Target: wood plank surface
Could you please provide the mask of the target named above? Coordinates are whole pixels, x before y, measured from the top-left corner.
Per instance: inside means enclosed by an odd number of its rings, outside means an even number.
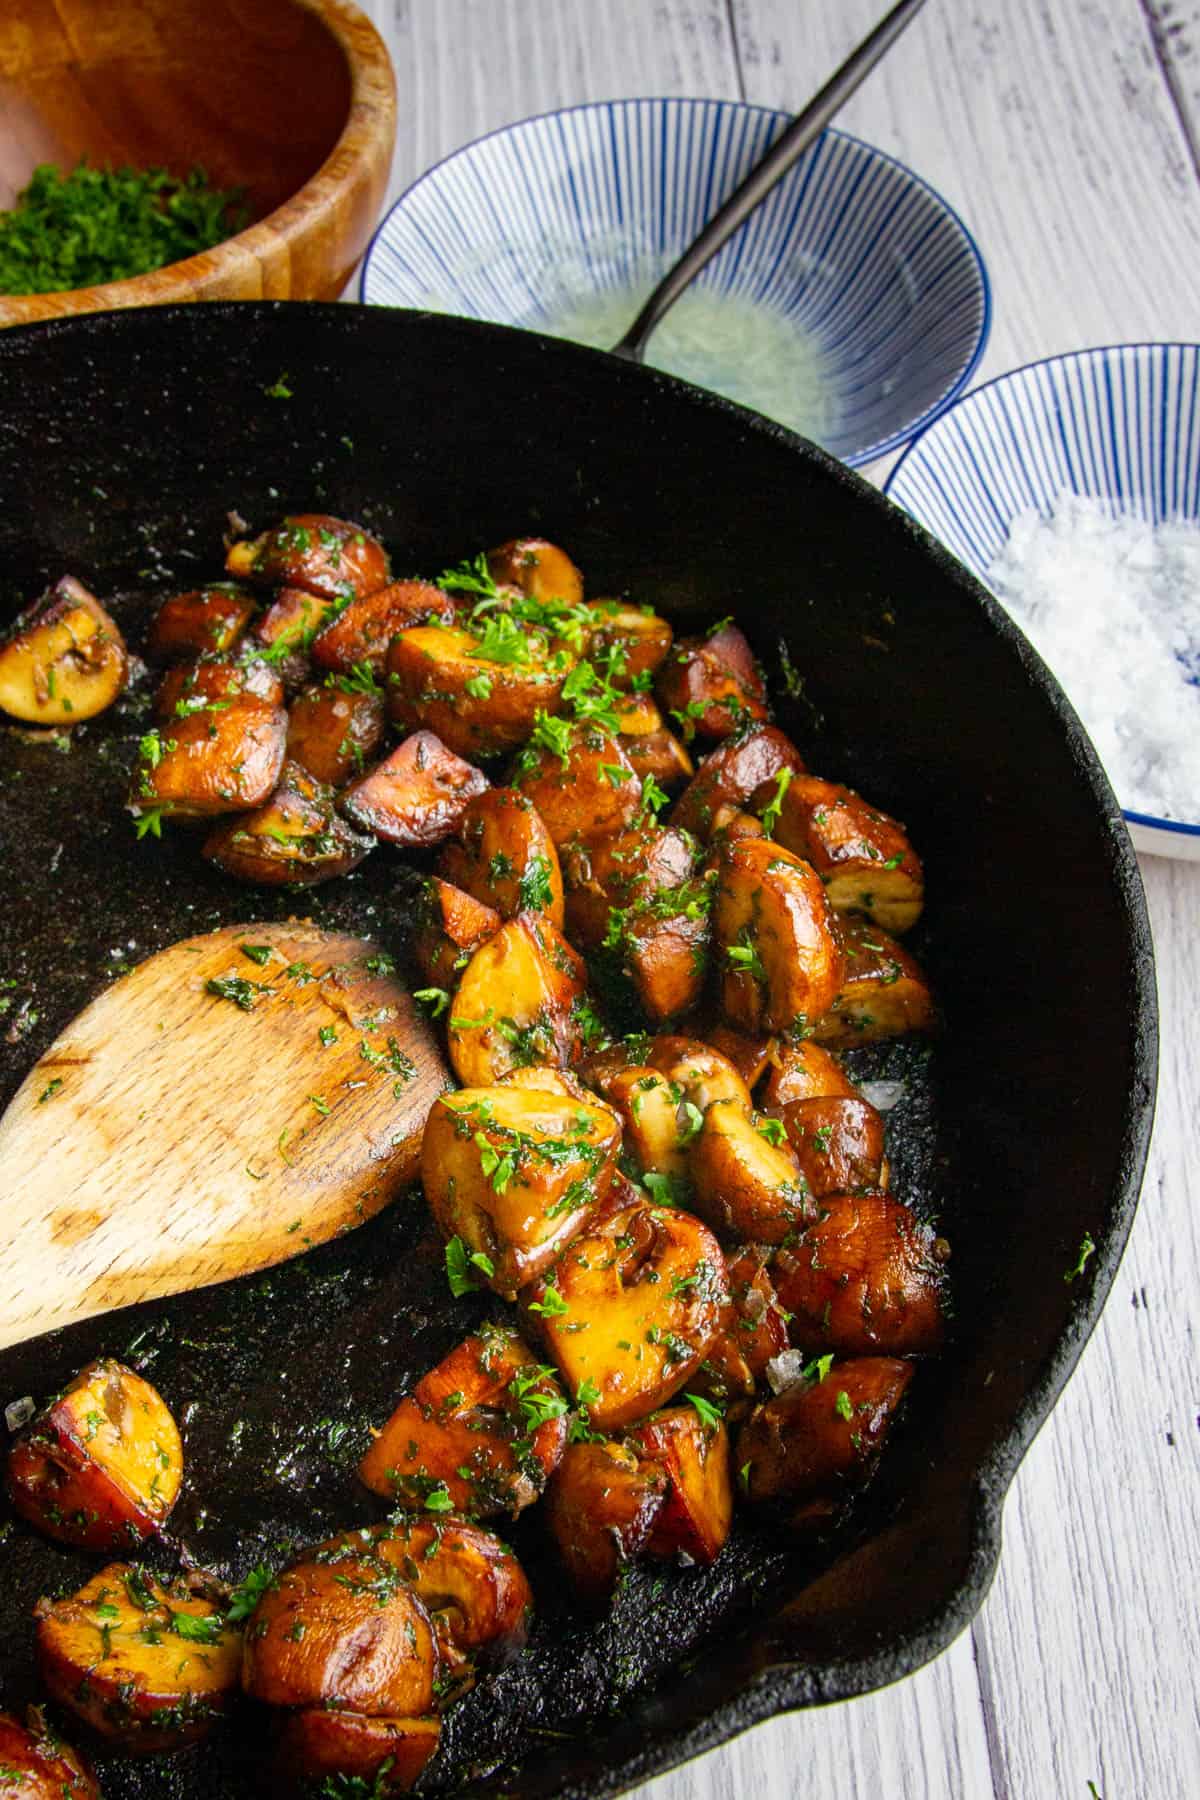
[[[1138,1224],[1109,1306],[1073,1382],[1024,1464],[1007,1507],[1000,1575],[973,1631],[907,1683],[848,1705],[779,1719],[638,1791],[638,1800],[710,1800],[799,1794],[813,1800],[1171,1800],[1200,1793],[1200,1727],[1194,1670],[1200,1665],[1200,1391],[1196,1346],[1200,1331],[1200,1191],[1190,1156],[1200,1095],[1200,866],[1142,861],[1158,949],[1163,1033],[1158,1125]],[[981,379],[1034,358],[1087,344],[1199,335],[1195,274],[1200,265],[1200,0],[934,0],[845,114],[845,126],[909,162],[947,196],[979,238],[994,283],[995,323]],[[368,0],[395,57],[402,101],[393,193],[445,151],[511,118],[585,100],[649,93],[736,95],[793,110],[880,15],[884,0],[730,0],[726,6],[670,0]]]
[[[1184,132],[1189,142],[1198,179],[1200,175],[1200,0],[1141,0],[1149,23],[1156,50]]]
[[[508,122],[580,101],[654,94],[738,96],[737,68],[723,0],[663,4],[656,0],[508,0],[367,0],[365,8],[391,47],[399,88],[398,132],[390,192],[395,198],[423,171],[459,145]]]

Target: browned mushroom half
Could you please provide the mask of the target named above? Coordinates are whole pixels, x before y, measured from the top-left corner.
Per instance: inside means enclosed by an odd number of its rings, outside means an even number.
[[[259,585],[295,588],[326,600],[345,603],[349,599],[374,592],[388,581],[388,560],[381,544],[359,524],[322,514],[296,514],[253,539],[236,541],[228,550],[225,567],[232,577]]]
[[[474,951],[501,928],[500,914],[452,884],[435,876],[423,882],[415,911],[412,941],[414,958],[430,985],[440,991],[434,998],[438,1016],[447,1010],[451,994]]]
[[[807,1351],[853,1356],[929,1354],[942,1343],[948,1243],[903,1204],[888,1195],[824,1195],[817,1204],[818,1214],[794,1246],[779,1249],[772,1263],[772,1276],[781,1305],[793,1315],[789,1328],[792,1344]]]
[[[645,1417],[679,1391],[704,1360],[719,1331],[726,1290],[726,1269],[718,1242],[700,1221],[680,1210],[657,1206],[622,1179],[599,1214],[567,1247],[550,1271],[523,1291],[520,1303],[529,1328],[539,1333],[568,1390],[596,1429],[607,1432]]]
[[[436,621],[449,625],[456,618],[457,606],[450,596],[426,581],[413,580],[394,582],[354,598],[318,632],[312,643],[312,660],[320,668],[344,674],[368,669],[381,676],[391,639],[402,630]]]
[[[125,685],[128,662],[122,635],[102,604],[75,577],[65,576],[16,618],[0,646],[0,709],[29,725],[58,728],[85,721],[98,715],[115,701]]]
[[[202,818],[254,809],[267,801],[277,785],[286,752],[287,716],[283,709],[251,694],[241,694],[178,718],[163,730],[154,730],[142,736],[128,807],[139,822],[139,836],[147,829],[156,832],[160,818]]]
[[[936,1028],[936,1013],[929,981],[915,957],[871,919],[839,915],[839,934],[845,960],[845,977],[828,1013],[813,1026],[816,1041],[837,1048],[849,1048],[910,1032],[928,1033]]]
[[[404,731],[426,726],[454,750],[464,757],[485,757],[523,744],[533,731],[540,715],[555,708],[575,658],[549,641],[544,633],[521,628],[502,612],[474,630],[466,622],[457,626],[413,626],[393,637],[386,656],[386,691],[392,723]]]
[[[11,1712],[0,1712],[0,1779],[10,1800],[101,1800],[100,1790],[88,1762],[50,1729],[40,1708],[30,1706],[26,1725]]]
[[[376,838],[354,831],[334,810],[334,790],[294,762],[285,762],[277,788],[263,807],[221,822],[206,838],[202,854],[233,878],[259,885],[309,887],[356,868],[375,846]]]
[[[170,726],[178,719],[222,703],[237,695],[250,694],[275,706],[283,706],[285,689],[276,671],[260,659],[233,659],[217,656],[206,656],[190,663],[180,662],[166,669],[155,696],[155,714],[161,725]]]
[[[546,1491],[545,1517],[562,1561],[575,1587],[585,1598],[600,1599],[611,1591],[623,1566],[644,1550],[667,1491],[668,1477],[660,1463],[639,1457],[632,1447],[617,1440],[598,1439],[569,1443]]]
[[[511,587],[534,599],[554,600],[573,607],[583,600],[583,576],[564,550],[546,540],[534,537],[511,539],[487,553],[487,565],[493,580],[500,587]]]
[[[597,839],[622,830],[633,822],[642,802],[642,785],[619,737],[593,722],[571,725],[567,720],[547,720],[514,762],[513,785],[532,801],[558,847],[576,839]]]
[[[861,912],[887,931],[902,932],[914,925],[922,909],[924,893],[923,866],[902,826],[847,787],[801,773],[794,778],[783,795],[776,833],[778,841],[810,862],[825,883],[830,903],[837,912]]]
[[[151,624],[147,639],[146,655],[153,662],[188,661],[208,656],[228,657],[239,643],[258,608],[258,601],[252,592],[236,583],[217,583],[171,596],[160,605]]]
[[[431,1109],[422,1146],[422,1179],[427,1202],[445,1239],[459,1241],[470,1267],[497,1292],[509,1299],[547,1268],[593,1214],[612,1182],[621,1131],[609,1106],[513,1086],[463,1089],[440,1098]]]
[[[844,979],[845,961],[823,885],[811,866],[765,837],[736,839],[720,851],[713,921],[720,978],[722,1010],[728,1022],[744,1032],[766,1030],[792,1036],[804,1035],[831,1007]]]
[[[321,781],[338,788],[354,777],[361,777],[379,749],[385,734],[385,716],[382,692],[368,672],[349,675],[335,674],[304,688],[289,704],[287,754]]]
[[[360,1462],[359,1474],[367,1486],[406,1510],[425,1510],[431,1498],[471,1518],[505,1511],[515,1516],[539,1497],[566,1443],[568,1403],[549,1369],[536,1360],[512,1327],[487,1323],[457,1346],[402,1399]],[[472,1269],[460,1240],[462,1273]]]
[[[555,844],[530,798],[513,788],[497,787],[475,797],[464,811],[458,840],[447,844],[439,860],[439,873],[508,920],[523,912],[543,915],[561,931],[564,921],[563,881]]]
[[[462,976],[447,1017],[449,1058],[459,1079],[468,1085],[485,1086],[517,1067],[535,1064],[564,1068],[577,1059],[582,1043],[581,1007],[585,994],[585,971],[581,959],[548,919],[524,912],[487,938],[471,956]]]
[[[785,1501],[806,1503],[806,1515],[818,1522],[862,1486],[874,1470],[884,1441],[914,1373],[913,1364],[888,1356],[866,1356],[840,1361],[825,1356],[816,1360],[779,1394],[759,1405],[743,1424],[737,1436],[734,1459],[739,1471],[739,1486],[752,1502]]]
[[[430,730],[409,735],[391,754],[343,792],[338,806],[353,825],[401,848],[423,848],[441,843],[458,829],[469,801],[489,785],[484,773],[458,756]]]
[[[666,715],[678,723],[687,740],[697,733],[711,738],[726,738],[767,717],[765,684],[744,634],[735,626],[727,622],[706,635],[678,640],[657,673],[656,694]]]
[[[216,1600],[181,1582],[168,1584],[130,1563],[110,1563],[69,1598],[40,1602],[37,1609],[36,1656],[39,1673],[48,1693],[101,1737],[133,1753],[173,1749],[203,1737],[233,1707],[238,1691],[243,1646],[241,1629],[226,1618]]]
[[[732,1521],[733,1497],[730,1443],[725,1425],[713,1407],[702,1403],[669,1406],[636,1426],[630,1436],[640,1457],[660,1466],[668,1477],[665,1498],[653,1521],[646,1548],[651,1555],[681,1558],[705,1566],[715,1561],[727,1539]]]
[[[602,597],[589,603],[586,610],[592,621],[588,653],[590,658],[610,669],[612,682],[621,687],[639,684],[658,670],[671,648],[673,632],[669,622],[650,607]]]
[[[14,1442],[7,1463],[8,1494],[15,1509],[45,1535],[87,1549],[100,1551],[135,1545],[159,1530],[172,1510],[182,1481],[183,1454],[179,1432],[171,1412],[157,1391],[136,1372],[109,1358],[88,1364]]]
[[[703,759],[694,777],[676,803],[670,821],[706,842],[739,811],[755,812],[759,803],[769,805],[782,784],[779,777],[804,772],[804,763],[791,741],[777,727],[758,723],[727,739]]]

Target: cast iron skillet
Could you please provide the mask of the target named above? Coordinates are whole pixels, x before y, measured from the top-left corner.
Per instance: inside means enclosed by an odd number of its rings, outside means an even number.
[[[456,1708],[427,1784],[434,1793],[609,1795],[782,1710],[864,1693],[915,1670],[969,1622],[993,1577],[1006,1485],[1078,1358],[1112,1282],[1131,1223],[1152,1117],[1157,1042],[1151,945],[1137,869],[1117,805],[1077,721],[1034,654],[980,588],[913,524],[845,469],[785,431],[661,375],[533,336],[469,322],[386,311],[251,304],[86,317],[0,335],[0,596],[7,611],[67,570],[124,603],[121,616],[136,637],[139,590],[211,576],[231,507],[255,526],[317,506],[367,522],[392,548],[398,573],[432,572],[514,532],[538,530],[569,547],[596,593],[627,587],[683,622],[734,613],[778,684],[785,640],[803,692],[777,700],[781,720],[819,772],[850,781],[906,820],[929,868],[927,957],[947,1022],[934,1062],[902,1050],[875,1060],[910,1080],[892,1132],[906,1195],[939,1212],[953,1244],[956,1317],[952,1346],[917,1382],[908,1420],[855,1522],[829,1543],[799,1552],[744,1524],[713,1571],[636,1572],[599,1623],[577,1615],[527,1519],[513,1533],[539,1594],[540,1620],[527,1656]],[[161,1386],[187,1427],[189,1480],[172,1528],[187,1554],[232,1574],[376,1513],[352,1477],[368,1424],[473,1321],[472,1303],[450,1301],[418,1199],[279,1272],[77,1327],[0,1357],[0,1399],[46,1395],[96,1350],[125,1354]],[[200,863],[194,842],[136,843],[119,807],[137,716],[127,711],[62,754],[7,737],[0,752],[0,975],[18,985],[1,991],[0,1099],[7,1097],[40,1048],[122,963],[209,924],[286,914],[289,902],[236,887]],[[6,1704],[31,1692],[28,1609],[39,1591],[66,1591],[95,1564],[11,1526],[1,1548],[0,1667]],[[182,1756],[104,1769],[109,1795],[246,1796],[265,1785],[250,1725]],[[402,949],[411,873],[383,849],[355,876],[299,905]],[[1064,1282],[1086,1231],[1099,1246],[1082,1279]]]

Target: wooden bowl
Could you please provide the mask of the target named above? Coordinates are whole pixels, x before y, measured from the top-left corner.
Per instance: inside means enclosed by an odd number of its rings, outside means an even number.
[[[39,162],[53,162],[67,170],[82,158],[99,165],[163,166],[179,178],[199,163],[217,187],[242,187],[252,223],[209,251],[140,276],[83,289],[29,296],[0,296],[0,326],[70,314],[181,301],[258,298],[333,299],[341,292],[368,242],[385,194],[395,137],[395,82],[387,50],[368,19],[348,0],[138,0],[136,7],[107,0],[6,0],[0,43],[0,207],[10,207]]]

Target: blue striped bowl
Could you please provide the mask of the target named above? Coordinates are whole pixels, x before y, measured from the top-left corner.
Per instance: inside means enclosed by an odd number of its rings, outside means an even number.
[[[648,291],[790,120],[786,113],[716,99],[636,99],[569,108],[502,128],[460,149],[423,175],[391,209],[368,251],[360,285],[364,301],[458,314],[535,329],[599,289]],[[857,465],[903,443],[949,405],[967,382],[983,350],[990,319],[989,285],[978,249],[960,220],[934,190],[894,159],[839,131],[822,136],[698,279],[699,283],[775,310],[811,334],[819,350],[829,401],[828,451]]]
[[[1200,344],[1131,344],[1092,349],[1050,358],[998,377],[961,400],[911,447],[894,469],[885,491],[984,581],[1017,516],[1035,510],[1048,517],[1059,494],[1067,492],[1111,502],[1111,511],[1132,511],[1154,524],[1175,520],[1200,521]],[[1181,823],[1126,808],[1124,815],[1138,850],[1200,861],[1200,823]],[[1070,670],[1060,675],[1069,688]]]

